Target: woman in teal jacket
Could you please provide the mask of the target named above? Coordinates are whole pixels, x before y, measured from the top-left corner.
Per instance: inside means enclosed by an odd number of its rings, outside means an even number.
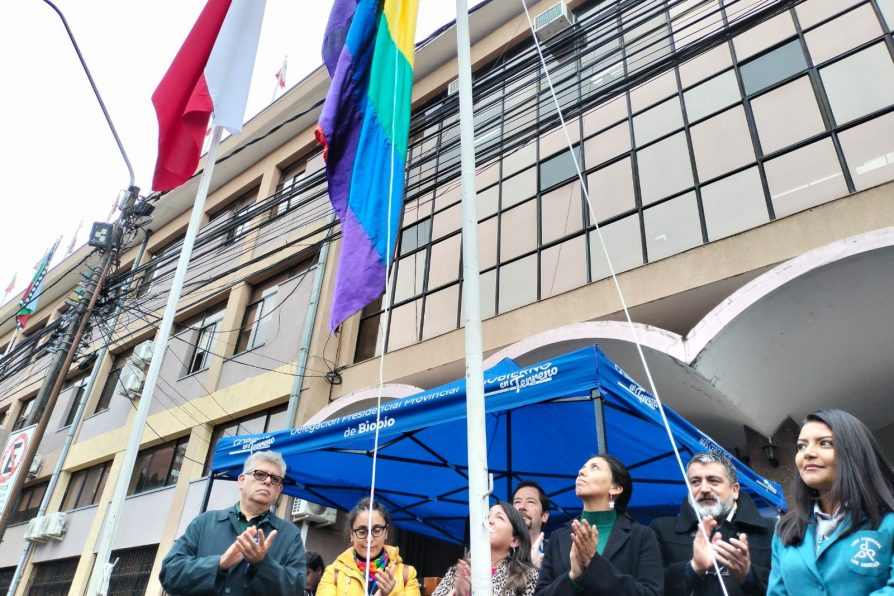
[[[795,460],[798,474],[795,480],[795,506],[779,522],[772,546],[772,563],[768,595],[827,596],[894,595],[894,472],[882,454],[878,444],[865,425],[853,416],[840,410],[820,410],[808,416],[801,427]]]

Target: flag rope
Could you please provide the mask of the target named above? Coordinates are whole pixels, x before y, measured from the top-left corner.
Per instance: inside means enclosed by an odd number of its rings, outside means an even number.
[[[657,406],[687,490],[687,499],[698,517],[698,511],[694,499],[688,488],[688,479],[685,468],[666,415],[662,399],[660,397],[648,363],[645,357],[636,327],[633,322],[600,226],[583,175],[579,160],[570,137],[567,126],[538,37],[535,31],[533,22],[525,0],[520,0],[526,16],[535,46],[566,141],[569,153],[575,169],[593,223],[618,297],[625,316],[627,325],[633,337],[637,352],[644,369],[649,385],[649,389],[656,401]],[[711,541],[703,525],[699,522],[698,527],[709,546],[712,557],[712,563],[724,596],[728,595]]]

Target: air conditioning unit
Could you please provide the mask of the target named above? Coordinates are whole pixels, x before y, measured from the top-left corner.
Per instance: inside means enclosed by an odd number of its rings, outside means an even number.
[[[67,529],[67,514],[62,512],[56,512],[44,517],[46,520],[43,530],[45,539],[58,540],[62,540]]]
[[[47,521],[47,516],[39,516],[41,517],[36,517],[30,520],[24,537],[28,542],[42,543],[46,541],[47,539],[45,530]]]
[[[131,359],[131,360],[138,364],[144,365],[148,365],[151,359],[154,349],[154,344],[152,340],[147,340],[135,346]]]
[[[301,499],[295,499],[293,506],[292,517],[293,522],[298,521],[306,521],[321,526],[329,526],[335,523],[337,515],[337,510],[333,508],[327,507]]]
[[[27,475],[32,478],[36,477],[39,473],[42,465],[42,456],[39,454],[34,454],[34,456],[28,471]]]
[[[547,9],[535,17],[534,26],[535,33],[541,42],[550,38],[573,25],[573,13],[570,12],[565,2],[561,1]]]
[[[449,83],[448,86],[447,92],[448,96],[451,95],[458,93],[459,85],[458,79],[455,79]]]
[[[126,368],[122,373],[120,379],[122,389],[127,397],[134,399],[139,398],[145,382],[145,372],[140,369],[131,367]]]

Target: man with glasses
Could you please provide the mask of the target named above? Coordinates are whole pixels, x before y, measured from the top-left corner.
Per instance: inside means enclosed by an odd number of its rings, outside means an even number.
[[[270,509],[280,496],[286,470],[286,463],[278,452],[260,451],[249,456],[237,481],[240,497],[234,507],[222,510],[205,512],[192,521],[164,559],[159,577],[166,592],[172,594],[226,594],[230,596],[245,594],[286,595],[304,593],[306,571],[304,546],[298,529],[292,524],[276,516]]]

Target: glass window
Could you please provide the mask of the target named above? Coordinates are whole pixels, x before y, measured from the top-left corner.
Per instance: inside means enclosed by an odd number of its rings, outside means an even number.
[[[728,44],[725,43],[700,55],[686,62],[679,67],[680,78],[683,88],[687,88],[732,65],[732,60]]]
[[[400,252],[401,256],[405,255],[422,246],[428,244],[431,238],[431,219],[426,219],[406,229],[401,233]]]
[[[192,374],[208,368],[214,345],[215,334],[224,313],[224,306],[204,316],[190,325],[192,331],[189,335],[195,338],[195,342],[191,341],[191,356],[187,363],[185,374]]]
[[[537,248],[537,201],[533,200],[505,212],[501,216],[500,249],[500,261],[505,262]]]
[[[675,96],[633,117],[634,134],[637,146],[641,146],[666,134],[683,127],[682,113],[678,96]]]
[[[630,134],[628,122],[625,121],[584,142],[584,150],[587,167],[592,167],[609,160],[630,150]]]
[[[305,162],[302,160],[297,163],[283,169],[279,183],[278,183],[276,192],[283,197],[276,206],[276,214],[281,213],[297,207],[303,197],[299,197],[299,191],[305,179]]]
[[[828,0],[808,0],[797,5],[796,10],[801,27],[805,29],[810,27],[823,20],[861,1],[862,0],[835,0],[833,3]]]
[[[116,562],[110,576],[108,591],[108,595],[145,594],[151,574],[158,548],[157,544],[146,546],[111,551],[111,560]]]
[[[24,487],[22,489],[18,499],[13,513],[8,524],[16,524],[29,521],[36,516],[48,485],[47,481],[42,483]]]
[[[489,216],[497,213],[499,209],[499,193],[500,189],[499,185],[495,185],[478,193],[476,207],[477,216],[479,221]]]
[[[583,226],[581,193],[579,180],[573,182],[541,196],[541,243],[546,244],[580,230]]]
[[[805,76],[754,99],[751,103],[763,153],[766,154],[774,152],[812,135],[822,132],[825,128],[809,77]]]
[[[537,255],[533,254],[522,259],[500,267],[499,286],[499,312],[503,313],[537,301]]]
[[[226,242],[233,242],[241,238],[247,234],[252,224],[252,220],[254,216],[251,212],[257,196],[257,188],[243,195],[234,201],[222,211],[212,217],[212,219],[217,218],[223,214],[225,219],[227,213],[233,213],[227,222],[228,229],[226,236]]]
[[[820,73],[836,122],[840,125],[894,103],[894,68],[889,51],[884,43],[879,43],[821,69]]]
[[[496,268],[479,275],[479,298],[480,311],[482,320],[490,318],[495,315],[496,285]],[[460,327],[464,325],[463,313],[464,313],[462,302],[460,303]]]
[[[588,97],[598,92],[609,85],[616,82],[624,76],[625,71],[624,64],[619,54],[614,54],[599,62],[586,66],[581,72],[581,86],[584,97]]]
[[[794,23],[789,12],[786,11],[769,20],[759,24],[733,38],[734,46],[738,60],[744,60],[773,45],[785,39],[796,35]]]
[[[662,198],[693,186],[693,179],[688,147],[684,133],[681,132],[637,152],[637,157],[640,186],[643,204],[649,204]]]
[[[362,317],[358,333],[358,338],[354,358],[354,362],[359,362],[380,354],[380,350],[383,334],[383,326],[381,313],[377,313],[371,316],[367,316],[381,309],[382,297],[362,309]]]
[[[746,94],[752,94],[806,69],[807,63],[799,41],[794,40],[744,64],[739,68]]]
[[[539,190],[542,191],[564,181],[577,176],[577,169],[575,165],[575,160],[580,165],[580,146],[576,145],[573,152],[565,151],[561,152],[550,158],[540,163],[540,181]]]
[[[887,24],[887,30],[889,31],[894,30],[894,0],[877,0],[878,5]]]
[[[83,396],[87,382],[89,381],[89,374],[85,374],[68,382],[66,389],[72,389],[69,396],[68,407],[65,418],[62,427],[70,426],[73,422],[80,401]]]
[[[587,282],[586,251],[585,236],[582,235],[542,251],[541,256],[541,300],[556,295],[586,284]]]
[[[117,391],[120,378],[128,359],[132,353],[132,349],[114,356],[112,367],[106,379],[99,397],[90,415],[106,410],[109,406],[113,397]]]
[[[493,160],[486,164],[476,167],[475,184],[476,192],[499,181],[500,177],[499,165],[499,161]],[[462,187],[457,182],[457,188],[459,189]]]
[[[461,235],[457,234],[447,239],[431,246],[428,288],[433,289],[457,280],[459,275],[461,246]]]
[[[278,303],[278,285],[269,286],[265,285],[252,289],[250,301],[245,310],[236,345],[235,352],[237,354],[256,348],[265,344],[267,340],[272,319],[272,314]]]
[[[457,328],[459,292],[459,283],[445,289],[429,294],[426,298],[422,335],[424,340],[453,330]]]
[[[600,105],[583,116],[583,124],[584,136],[587,137],[623,119],[626,119],[628,115],[626,98],[622,95]]]
[[[678,3],[671,3],[670,14],[672,21],[671,25],[673,33],[675,50],[678,50],[693,43],[722,29],[723,24],[718,0],[686,0]]]
[[[398,303],[410,298],[421,294],[423,290],[426,262],[426,251],[419,251],[408,257],[401,259],[398,263],[395,286],[394,291],[393,302]]]
[[[631,26],[643,19],[643,12],[639,10],[634,17],[634,11],[626,12],[630,21],[623,26],[631,28],[624,33],[624,42],[626,53],[626,60],[628,67],[628,72],[634,72],[646,67],[670,54],[671,50],[670,45],[671,38],[668,30],[667,13],[663,11],[656,16],[636,26]]]
[[[493,217],[478,224],[478,228],[479,270],[485,270],[496,265],[497,261],[497,241],[498,237],[497,230],[498,217]]]
[[[818,65],[868,41],[881,35],[882,31],[879,21],[871,4],[865,4],[805,34],[805,39],[814,64]]]
[[[503,157],[503,176],[505,177],[511,174],[519,171],[531,165],[536,161],[537,151],[537,145],[536,140],[525,146],[515,150],[511,153]]]
[[[894,112],[885,115],[840,133],[839,137],[856,189],[861,190],[886,182],[894,178]]]
[[[448,235],[460,229],[462,222],[462,208],[461,203],[457,203],[452,206],[444,210],[437,213],[433,216],[434,221],[432,229],[432,239],[438,239]]]
[[[757,226],[770,221],[759,173],[756,166],[702,187],[702,201],[709,242],[717,240]]]
[[[441,185],[436,189],[434,207],[436,211],[452,205],[460,201],[461,197],[461,182],[458,178]]]
[[[25,426],[27,419],[33,411],[36,405],[36,396],[26,400],[23,400],[19,411],[14,422],[11,430],[15,431],[19,430]]]
[[[188,440],[188,436],[179,439],[140,451],[135,464],[133,476],[130,481],[127,494],[133,495],[176,484],[179,475]]]
[[[502,180],[502,209],[519,203],[535,195],[537,190],[537,168],[531,168],[510,178]]]
[[[622,219],[600,227],[605,244],[615,272],[619,273],[641,265],[643,261],[639,216],[635,214]],[[589,235],[590,248],[591,278],[594,282],[610,276],[610,270],[602,244],[599,239],[597,232],[593,231]]]
[[[587,180],[587,186],[591,204],[597,220],[601,221],[635,208],[635,199],[633,185],[631,162],[630,158],[626,157],[610,165],[589,174]]]
[[[706,181],[738,167],[754,161],[755,155],[743,108],[740,105],[691,127],[691,137],[700,181]]]
[[[548,156],[561,152],[568,153],[568,138],[572,139],[571,140],[572,145],[577,143],[580,139],[580,127],[578,118],[566,121],[568,137],[567,138],[565,132],[560,125],[551,131],[540,136],[540,152],[541,160]]]
[[[820,141],[765,162],[765,171],[776,218],[780,218],[846,195],[848,191],[834,147],[830,139],[826,138]]]
[[[104,463],[72,473],[59,511],[68,511],[91,505],[97,504],[100,498],[106,482],[111,462]]]
[[[688,121],[691,123],[699,120],[722,109],[740,101],[741,96],[734,71],[730,70],[684,92],[684,98]]]
[[[31,578],[28,583],[26,594],[42,594],[46,596],[60,596],[68,593],[71,588],[80,557],[73,557],[62,559],[57,559],[46,562],[35,563]]]
[[[407,304],[394,308],[391,314],[391,319],[390,332],[388,338],[388,351],[392,351],[417,343],[422,312],[422,299],[417,299]]]
[[[677,93],[678,89],[674,70],[672,70],[653,78],[645,83],[630,90],[630,96],[631,108],[634,113],[638,112],[672,95]]]
[[[653,262],[702,244],[702,239],[695,193],[690,192],[650,208],[644,211],[644,218],[647,250],[649,261]]]

